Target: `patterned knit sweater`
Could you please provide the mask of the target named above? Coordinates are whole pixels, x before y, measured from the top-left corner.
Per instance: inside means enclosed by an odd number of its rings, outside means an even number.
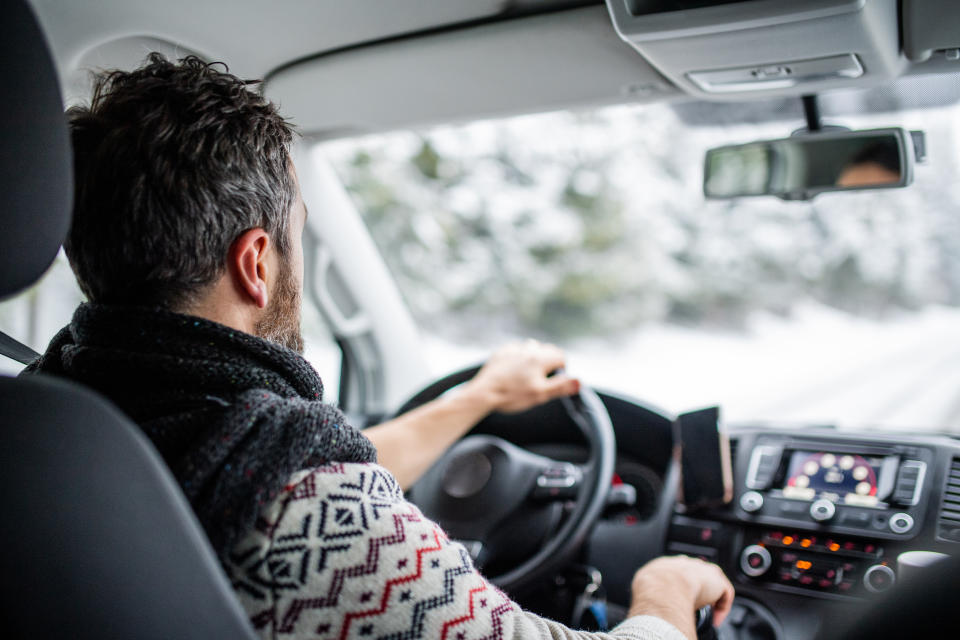
[[[255,529],[236,544],[226,567],[242,603],[262,638],[279,639],[341,640],[347,638],[404,640],[422,638],[445,640],[553,639],[682,640],[686,637],[668,622],[652,616],[632,617],[608,633],[578,632],[525,611],[489,583],[473,566],[465,548],[449,540],[439,526],[427,519],[406,499],[391,473],[374,463],[339,463],[296,473],[279,497],[262,510]]]

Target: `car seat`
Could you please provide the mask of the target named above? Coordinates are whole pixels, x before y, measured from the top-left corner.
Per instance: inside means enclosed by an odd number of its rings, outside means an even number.
[[[192,511],[158,454],[140,430],[105,400],[78,385],[41,376],[14,378],[0,376],[0,578],[3,610],[0,633],[4,638],[139,639],[252,639],[256,637]],[[3,2],[0,41],[3,68],[0,107],[0,234],[0,299],[8,298],[37,280],[53,260],[68,229],[72,195],[69,143],[56,71],[37,20],[25,0]]]

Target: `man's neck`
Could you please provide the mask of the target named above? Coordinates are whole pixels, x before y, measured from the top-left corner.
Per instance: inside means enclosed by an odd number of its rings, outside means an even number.
[[[252,305],[235,290],[232,282],[225,275],[212,285],[200,296],[191,303],[175,310],[180,313],[200,317],[255,336],[254,328],[259,317],[259,309]]]

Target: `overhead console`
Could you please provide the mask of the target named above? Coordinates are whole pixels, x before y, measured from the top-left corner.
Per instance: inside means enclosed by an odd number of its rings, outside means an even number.
[[[907,57],[913,62],[919,63],[936,62],[941,58],[953,67],[960,61],[960,32],[956,27],[960,18],[960,4],[953,0],[902,0],[904,50]]]
[[[874,85],[902,74],[909,63],[899,53],[898,0],[682,0],[606,0],[617,33],[660,72],[689,94],[713,100],[740,100],[766,96],[798,95],[842,87]]]

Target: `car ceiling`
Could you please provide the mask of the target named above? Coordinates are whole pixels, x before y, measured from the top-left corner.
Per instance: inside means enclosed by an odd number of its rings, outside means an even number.
[[[416,33],[486,21],[554,11],[586,4],[603,5],[602,0],[471,0],[465,3],[442,0],[282,0],[273,3],[262,0],[163,0],[85,0],[76,3],[59,0],[30,0],[50,41],[68,100],[85,97],[89,83],[88,70],[102,68],[129,68],[154,49],[174,56],[194,53],[206,59],[227,62],[232,72],[244,78],[262,78],[291,62],[342,49]]]
[[[30,0],[49,38],[59,70],[67,104],[88,99],[91,70],[134,67],[152,50],[176,58],[193,52],[208,60],[224,61],[240,77],[266,79],[265,91],[305,133],[328,137],[502,115],[622,102],[673,101],[682,120],[690,125],[722,125],[736,121],[798,120],[799,102],[794,96],[724,104],[696,102],[617,35],[603,0],[279,0],[271,3],[264,0],[82,0]],[[850,110],[883,111],[956,102],[960,94],[959,74],[939,75],[935,82],[919,83],[909,77],[869,88],[865,99],[825,99],[824,115]]]

